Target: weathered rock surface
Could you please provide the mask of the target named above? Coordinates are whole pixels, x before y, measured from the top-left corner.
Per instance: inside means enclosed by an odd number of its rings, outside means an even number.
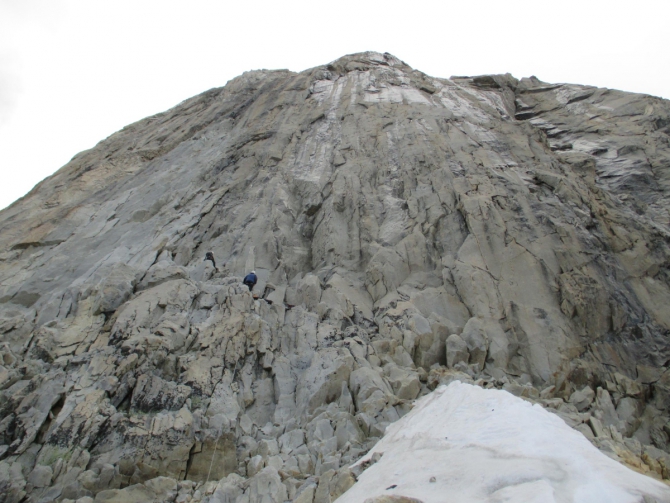
[[[444,79],[428,77],[388,54],[361,53],[304,72],[254,71],[126,128],[82,153],[0,216],[0,501],[94,500],[99,501],[329,501],[343,493],[354,480],[348,468],[382,436],[386,427],[410,411],[414,399],[456,379],[502,389],[542,404],[589,437],[602,450],[644,472],[668,479],[670,391],[670,275],[670,204],[670,104],[662,99],[585,86],[547,83],[505,75]],[[257,300],[240,281],[251,268],[258,273]],[[213,250],[218,269],[202,259]]]

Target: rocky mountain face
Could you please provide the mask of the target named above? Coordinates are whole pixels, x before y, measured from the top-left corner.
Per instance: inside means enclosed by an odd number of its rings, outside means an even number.
[[[659,98],[579,85],[552,84],[505,75],[431,78],[388,54],[361,53],[304,72],[252,71],[164,112],[131,125],[84,152],[0,214],[0,502],[89,501],[330,502],[347,490],[357,477],[348,467],[376,444],[386,427],[411,410],[413,400],[454,379],[505,390],[548,407],[611,455],[657,478],[670,478],[670,343],[670,103]],[[256,299],[240,281],[253,268],[257,271]],[[212,250],[218,267],[203,259]]]

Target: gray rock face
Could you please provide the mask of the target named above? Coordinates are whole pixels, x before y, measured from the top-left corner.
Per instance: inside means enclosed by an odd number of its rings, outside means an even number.
[[[190,387],[182,385],[177,385],[172,382],[167,382],[157,376],[152,376],[144,374],[138,377],[133,390],[131,402],[131,406],[139,411],[146,412],[169,410],[180,410],[184,403],[192,391]]]
[[[670,105],[662,99],[587,86],[543,83],[534,78],[518,80],[509,75],[443,79],[429,77],[388,54],[361,53],[304,72],[254,71],[126,128],[77,157],[0,215],[0,487],[8,501],[93,498],[97,501],[328,501],[343,493],[354,478],[346,467],[366,452],[389,424],[408,412],[413,399],[457,378],[502,388],[550,407],[576,428],[590,432],[598,446],[664,477],[664,452],[670,439],[669,261]],[[240,279],[253,268],[260,279],[251,293]],[[218,269],[202,259],[213,250]]]
[[[467,364],[469,361],[470,356],[468,350],[468,345],[458,334],[451,334],[446,341],[446,355],[447,365],[450,369],[460,362]]]
[[[28,478],[28,481],[33,487],[38,488],[48,487],[51,483],[53,473],[52,469],[48,466],[43,466],[37,465],[33,470]]]

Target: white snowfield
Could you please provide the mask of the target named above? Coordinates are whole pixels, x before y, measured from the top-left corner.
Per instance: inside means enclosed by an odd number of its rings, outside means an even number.
[[[447,386],[443,386],[418,401],[411,412],[388,428],[384,437],[359,463],[369,460],[375,452],[383,453],[381,459],[363,472],[356,484],[338,499],[337,503],[361,503],[370,498],[384,495],[407,496],[429,503],[553,503],[623,503],[670,502],[670,487],[652,478],[636,473],[601,453],[580,433],[567,426],[562,419],[537,405],[533,405],[504,391],[483,389],[476,386],[455,382]]]

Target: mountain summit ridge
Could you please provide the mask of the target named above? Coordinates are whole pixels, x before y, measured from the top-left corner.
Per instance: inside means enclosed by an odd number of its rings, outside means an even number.
[[[0,485],[8,501],[94,497],[127,498],[132,486],[159,502],[163,490],[184,493],[184,501],[215,500],[212,488],[258,502],[264,497],[321,502],[341,494],[355,479],[348,467],[372,447],[387,426],[408,412],[414,399],[456,379],[512,392],[550,408],[599,447],[640,470],[667,479],[670,424],[669,266],[670,103],[659,98],[573,84],[551,84],[507,74],[445,79],[427,76],[388,53],[363,52],[301,72],[255,70],[124,128],[81,154],[0,214],[0,390]],[[256,299],[240,279],[253,269],[257,272]],[[218,267],[203,259],[212,251]]]

